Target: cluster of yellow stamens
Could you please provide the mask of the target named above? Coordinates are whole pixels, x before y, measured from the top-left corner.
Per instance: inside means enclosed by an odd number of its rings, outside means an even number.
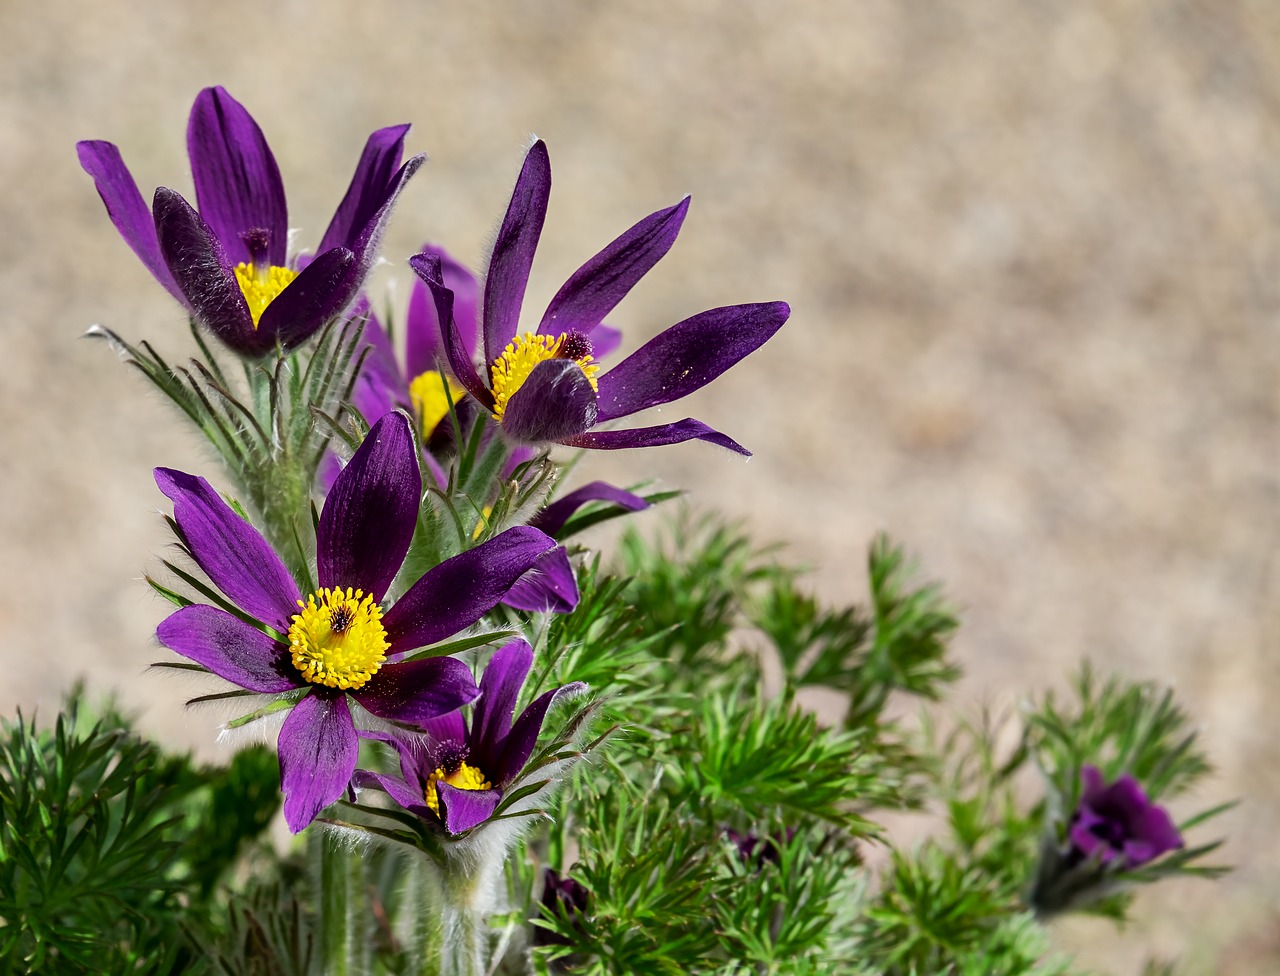
[[[420,424],[423,437],[429,439],[436,428],[448,415],[450,403],[457,404],[465,394],[465,390],[449,376],[439,371],[432,370],[420,374],[411,381],[409,388],[411,404]]]
[[[446,772],[445,768],[439,767],[429,775],[424,793],[425,804],[440,817],[439,797],[436,782],[442,782],[461,790],[479,791],[492,789],[492,785],[486,778],[481,770],[462,761],[453,772]]]
[[[241,262],[234,269],[237,281],[249,307],[254,327],[258,326],[261,317],[267,307],[297,276],[297,272],[286,267],[250,264]]]
[[[495,401],[493,413],[495,419],[501,422],[510,398],[517,392],[537,365],[550,359],[561,358],[560,352],[566,338],[565,334],[556,337],[528,332],[517,336],[507,346],[491,366],[491,387]],[[592,355],[588,354],[574,360],[582,369],[594,390],[598,390],[596,378],[599,368]]]
[[[361,590],[349,588],[322,588],[308,597],[306,604],[298,600],[301,612],[293,616],[288,634],[293,663],[309,682],[345,690],[359,689],[377,672],[386,659],[385,652],[389,647],[379,605]]]

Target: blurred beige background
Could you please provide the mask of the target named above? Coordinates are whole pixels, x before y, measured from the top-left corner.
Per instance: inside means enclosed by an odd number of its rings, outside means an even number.
[[[1184,973],[1280,973],[1280,660],[1276,562],[1280,399],[1280,9],[1268,0],[974,0],[969,3],[805,0],[446,3],[405,0],[173,3],[0,0],[0,278],[3,380],[0,386],[1,707],[51,710],[77,674],[141,711],[145,728],[211,756],[217,716],[181,709],[182,686],[145,670],[163,607],[138,580],[165,541],[149,469],[158,463],[217,473],[176,417],[102,346],[76,338],[93,321],[178,353],[184,349],[178,310],[119,239],[72,150],[79,137],[117,141],[146,195],[160,182],[189,191],[184,119],[199,87],[221,82],[257,116],[280,161],[301,243],[319,239],[370,129],[412,120],[409,149],[433,156],[402,202],[385,247],[384,282],[408,289],[403,258],[429,237],[480,265],[531,132],[548,140],[556,184],[528,304],[537,311],[578,264],[638,217],[691,193],[694,206],[677,247],[610,320],[628,332],[627,350],[679,318],[717,304],[787,298],[794,318],[770,346],[660,419],[697,415],[757,451],[748,464],[704,444],[594,458],[583,473],[629,483],[652,473],[789,544],[826,599],[860,599],[864,546],[882,528],[908,544],[966,612],[956,651],[967,669],[963,700],[1003,702],[1060,683],[1081,656],[1177,685],[1221,771],[1203,801],[1238,795],[1227,856],[1241,868],[1223,884],[1170,884],[1143,897],[1139,920],[1118,944],[1104,922],[1064,925],[1060,941],[1108,973],[1137,973],[1144,956],[1186,954]]]

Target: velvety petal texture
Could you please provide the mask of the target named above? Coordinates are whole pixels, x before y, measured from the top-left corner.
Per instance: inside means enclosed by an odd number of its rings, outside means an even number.
[[[414,282],[406,315],[406,373],[410,379],[435,368],[444,355],[441,343],[442,329],[435,302],[423,281]],[[453,295],[453,315],[458,325],[460,342],[468,361],[474,360],[478,330],[477,306],[478,288],[474,275],[442,248],[426,243],[421,253],[430,256],[439,262],[441,282]]]
[[[317,533],[317,556],[320,587],[359,587],[380,602],[404,560],[415,529],[422,487],[416,442],[408,417],[400,413],[388,413],[373,426],[351,459],[338,476],[324,504]]]
[[[587,431],[596,421],[598,410],[596,393],[578,362],[562,359],[551,359],[537,364],[520,388],[508,401],[502,420],[502,430],[514,440],[533,443],[562,440]]]
[[[548,153],[544,143],[539,139],[528,151],[505,216],[496,237],[485,281],[482,318],[486,362],[492,363],[517,333],[521,307],[535,253],[545,219],[551,187],[551,173]]]
[[[398,125],[377,130],[369,136],[348,189],[337,209],[317,249],[318,254],[336,247],[350,248],[356,236],[373,217],[385,201],[385,191],[400,165],[405,137],[410,129],[410,125]]]
[[[454,313],[454,295],[445,282],[444,271],[440,255],[429,251],[417,254],[409,259],[410,266],[427,287],[433,299],[437,320],[440,324],[445,355],[449,368],[460,383],[486,410],[493,410],[494,396],[477,372]]]
[[[533,612],[569,613],[577,606],[580,596],[575,575],[566,550],[562,545],[539,556],[533,568],[514,584],[503,599],[502,603],[513,608]]]
[[[584,505],[593,502],[607,502],[630,511],[639,511],[649,507],[649,503],[639,496],[601,481],[594,481],[566,495],[542,509],[528,524],[556,537],[571,517]]]
[[[343,311],[356,298],[363,279],[355,254],[344,248],[335,248],[316,257],[265,309],[257,326],[254,346],[268,352],[278,344],[286,350],[295,348],[316,333],[323,325]]]
[[[284,815],[289,828],[296,833],[308,825],[322,809],[338,800],[346,790],[356,766],[359,742],[345,696],[314,691],[304,697],[294,706],[281,729],[279,739],[279,756],[282,790],[285,794]]]
[[[275,639],[221,609],[204,605],[192,605],[178,610],[163,621],[157,629],[157,637],[164,646],[202,665],[215,674],[247,690],[268,694],[286,692],[305,684],[290,658],[287,648]]]
[[[610,450],[663,446],[695,439],[707,441],[747,457],[751,456],[751,452],[734,440],[693,418],[686,418],[673,423],[642,428],[600,431],[594,430],[564,439],[563,443],[570,446],[589,449]]]
[[[171,469],[157,468],[154,473],[158,488],[174,502],[174,518],[192,557],[209,578],[236,606],[282,633],[286,631],[301,595],[296,583],[277,554],[255,529],[230,507],[204,479]]]
[[[448,833],[456,835],[472,829],[487,820],[499,803],[502,794],[495,790],[466,790],[457,788],[443,782],[438,782],[436,786],[441,812],[441,817]]]
[[[474,701],[480,693],[469,668],[459,660],[449,657],[436,657],[383,666],[375,677],[362,689],[351,694],[369,712],[383,718],[414,724],[420,724],[457,709]]]
[[[383,621],[393,653],[430,645],[453,635],[475,623],[498,603],[515,582],[531,568],[539,555],[555,546],[555,541],[536,529],[521,526],[509,529],[492,539],[445,561],[420,578],[384,616]]]

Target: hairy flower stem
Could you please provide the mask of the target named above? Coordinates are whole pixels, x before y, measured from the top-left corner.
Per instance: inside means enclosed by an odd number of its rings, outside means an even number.
[[[424,859],[420,861],[424,883],[423,950],[418,961],[417,976],[485,976],[489,971],[489,944],[487,919],[492,909],[494,883],[489,866],[467,857],[459,857],[446,855],[444,864]]]
[[[371,943],[365,909],[367,884],[364,875],[364,860],[358,853],[335,843],[333,839],[314,831],[310,835],[311,858],[313,865],[318,861],[321,894],[320,947],[326,976],[358,976],[369,971],[369,950]]]

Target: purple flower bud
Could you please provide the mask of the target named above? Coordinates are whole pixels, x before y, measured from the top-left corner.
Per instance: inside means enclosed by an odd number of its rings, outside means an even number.
[[[1123,869],[1137,868],[1172,850],[1182,847],[1183,842],[1166,809],[1151,802],[1134,778],[1124,774],[1112,785],[1107,785],[1100,770],[1093,766],[1085,766],[1082,772],[1084,790],[1080,803],[1070,822],[1068,833],[1070,847],[1069,860],[1081,861],[1094,858],[1104,865],[1120,858]]]
[[[587,914],[591,892],[573,878],[548,867],[544,873],[543,893],[540,901],[544,916],[551,918],[558,917],[562,914],[571,919]],[[537,925],[533,933],[534,945],[561,945],[570,944],[563,936]]]

